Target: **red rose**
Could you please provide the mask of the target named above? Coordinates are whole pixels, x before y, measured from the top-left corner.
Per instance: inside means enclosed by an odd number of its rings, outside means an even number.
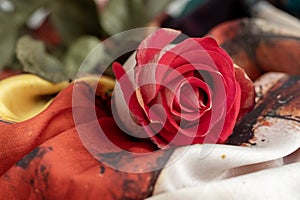
[[[160,29],[144,40],[137,49],[134,63],[125,64],[124,68],[118,63],[114,63],[113,69],[119,84],[115,87],[114,99],[120,127],[136,137],[149,138],[160,147],[165,147],[176,145],[185,145],[199,143],[224,143],[232,131],[237,120],[252,108],[254,104],[254,91],[252,83],[240,68],[236,74],[233,62],[227,53],[219,47],[215,40],[209,37],[201,38],[182,38],[180,32],[168,29]]]

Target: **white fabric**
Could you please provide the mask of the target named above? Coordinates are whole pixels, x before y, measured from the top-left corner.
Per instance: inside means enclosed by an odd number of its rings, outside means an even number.
[[[155,186],[154,196],[148,199],[218,199],[242,199],[300,199],[300,151],[294,152],[300,148],[300,127],[294,127],[289,121],[282,119],[269,119],[269,122],[274,123],[271,127],[263,126],[259,127],[257,131],[258,135],[256,146],[244,147],[225,145],[194,145],[190,147],[183,147],[175,151],[170,161],[170,165],[163,169]],[[206,157],[200,156],[204,148],[212,148]]]
[[[229,200],[236,199],[238,200],[243,199],[268,199],[273,200],[280,199],[299,200],[300,198],[299,182],[300,176],[300,162],[292,164],[283,166],[282,167],[274,168],[268,170],[260,171],[250,174],[220,181],[216,182],[211,182],[201,186],[187,188],[167,193],[149,198],[149,200],[159,200],[161,199],[166,200],[170,199],[174,200],[179,199],[207,199],[205,200],[214,199],[231,199]]]
[[[295,121],[275,118],[266,118],[258,122],[254,127],[255,139],[250,142],[256,145],[239,146],[225,145],[195,145],[178,148],[174,153],[166,166],[161,172],[155,185],[153,196],[147,200],[186,199],[241,199],[245,200],[258,199],[268,199],[272,200],[287,199],[300,199],[300,123]]]

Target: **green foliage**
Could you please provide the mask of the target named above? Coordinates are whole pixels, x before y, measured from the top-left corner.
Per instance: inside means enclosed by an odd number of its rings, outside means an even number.
[[[156,16],[163,11],[171,0],[110,0],[105,10],[100,14],[101,18],[101,24],[106,32],[113,35],[126,30],[145,26]]]
[[[79,37],[83,35],[93,35],[99,37],[101,37],[102,30],[98,20],[98,15],[97,11],[96,6],[93,0],[53,0],[49,3],[51,10],[51,19],[66,44],[70,45],[75,40]]]
[[[12,0],[8,2],[11,7],[8,9],[0,9],[0,22],[1,26],[0,31],[0,71],[4,67],[11,65],[13,61],[13,57],[15,50],[16,42],[18,38],[19,33],[22,27],[26,22],[29,16],[38,8],[45,5],[46,0],[26,0],[28,1],[20,0]]]
[[[69,78],[65,71],[62,63],[56,58],[46,53],[45,44],[40,41],[35,40],[28,36],[24,36],[19,39],[17,46],[17,50],[16,48],[17,57],[23,66],[23,71],[32,73],[37,74],[42,77],[48,80],[55,82],[59,82],[70,79]]]
[[[0,71],[5,67],[11,67],[15,65],[22,66],[23,71],[33,73],[53,82],[56,82],[73,79],[77,71],[85,58],[96,45],[100,43],[100,39],[104,39],[117,33],[133,28],[146,26],[152,19],[165,9],[167,5],[171,0],[110,0],[101,14],[94,1],[95,0],[2,0],[0,4]],[[28,20],[36,10],[41,8],[49,11],[50,21],[62,39],[62,41],[59,45],[47,46],[45,42],[37,40],[29,36],[31,33],[27,26]],[[111,53],[107,48],[97,48],[97,56],[85,62],[86,68],[93,69],[106,64],[111,60]],[[117,49],[127,48],[129,44],[133,44],[137,46],[136,42],[142,39],[134,37],[113,45]],[[3,2],[6,3],[8,9],[3,9]]]
[[[76,73],[83,62],[88,55],[100,42],[100,41],[97,37],[91,36],[83,36],[73,42],[65,56],[64,60],[64,64],[66,69],[66,73],[71,77],[75,77]],[[87,65],[87,67],[95,67],[96,63],[95,59],[91,61],[89,58],[88,62],[85,62],[85,65]]]

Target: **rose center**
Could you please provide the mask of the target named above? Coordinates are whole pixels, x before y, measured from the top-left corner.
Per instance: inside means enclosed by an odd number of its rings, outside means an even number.
[[[185,112],[189,113],[198,112],[205,108],[206,107],[205,105],[207,100],[207,96],[204,91],[200,88],[192,86],[189,84],[183,84],[180,90],[179,103],[181,110],[181,112]]]

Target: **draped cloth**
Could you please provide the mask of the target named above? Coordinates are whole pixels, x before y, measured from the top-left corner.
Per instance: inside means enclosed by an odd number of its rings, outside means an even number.
[[[300,181],[300,122],[299,118],[300,110],[299,104],[300,100],[299,91],[300,77],[290,77],[277,73],[271,73],[265,75],[255,82],[256,86],[257,92],[263,95],[262,99],[258,101],[256,108],[246,117],[249,124],[253,123],[252,117],[257,117],[252,128],[254,136],[248,143],[244,143],[240,146],[226,145],[196,145],[178,148],[173,154],[169,161],[173,163],[168,167],[163,169],[156,183],[153,196],[148,200],[173,199],[242,199],[300,199],[300,193],[299,189]],[[247,124],[243,129],[247,131]],[[172,161],[176,159],[176,163]]]
[[[149,172],[135,173],[120,171],[113,168],[95,158],[85,147],[78,134],[78,126],[85,126],[87,133],[93,133],[93,123],[100,123],[107,131],[107,137],[117,145],[127,151],[136,152],[150,152],[155,150],[154,146],[146,141],[138,141],[124,135],[115,123],[109,111],[109,100],[96,93],[95,101],[91,101],[91,96],[95,95],[91,90],[91,84],[98,84],[98,92],[102,89],[101,82],[89,81],[82,81],[75,85],[71,84],[59,93],[45,110],[30,119],[20,122],[0,122],[0,197],[6,199],[93,199],[97,198],[110,199],[210,199],[299,199],[300,169],[300,128],[299,123],[300,109],[299,105],[300,95],[299,91],[300,77],[282,74],[272,73],[265,75],[255,83],[258,96],[256,108],[238,125],[227,144],[199,144],[176,148],[174,152],[164,151],[151,157],[146,161],[155,165],[163,159],[169,161],[163,169]],[[148,162],[130,157],[107,147],[100,140],[97,144],[101,155],[109,155],[118,159],[122,165],[132,165],[138,169],[143,167]],[[80,124],[74,124],[73,115],[72,92],[75,88],[79,91],[81,102],[76,109],[82,110],[83,116]],[[96,121],[84,111],[90,106],[95,106],[97,117]],[[254,133],[250,140],[244,138],[243,132]]]
[[[102,85],[98,83],[93,78],[88,81],[80,81],[65,88],[55,97],[47,109],[30,119],[20,122],[10,122],[0,121],[0,199],[95,199],[100,197],[103,199],[142,199],[150,195],[155,181],[159,171],[148,172],[144,173],[130,173],[119,171],[110,167],[94,158],[92,154],[88,152],[81,141],[77,131],[77,126],[85,126],[87,132],[92,134],[94,130],[92,124],[96,122],[102,125],[106,130],[107,136],[114,142],[125,150],[135,152],[147,152],[152,151],[153,145],[143,142],[135,142],[129,137],[125,136],[121,137],[122,133],[117,127],[109,112],[108,113],[106,108],[110,108],[107,100],[99,96],[97,91],[100,91],[99,95],[103,95],[102,90]],[[127,156],[122,156],[122,152],[114,152],[114,150],[106,148],[99,148],[99,154],[108,156],[112,153],[120,160],[127,160]],[[75,126],[72,111],[73,109],[81,110],[83,115],[82,123]],[[74,108],[72,104],[72,92],[75,86],[78,92],[76,97],[81,99],[81,104]],[[150,158],[148,162],[155,163],[164,156],[169,157],[169,153],[164,155],[164,152]],[[140,168],[145,162],[131,158],[131,162],[124,164],[133,165]],[[90,107],[96,107],[97,119],[93,119],[85,110],[89,110]],[[98,84],[95,101],[91,101],[91,97],[95,95],[90,88],[94,84]],[[100,147],[106,146],[101,140],[96,144]]]

